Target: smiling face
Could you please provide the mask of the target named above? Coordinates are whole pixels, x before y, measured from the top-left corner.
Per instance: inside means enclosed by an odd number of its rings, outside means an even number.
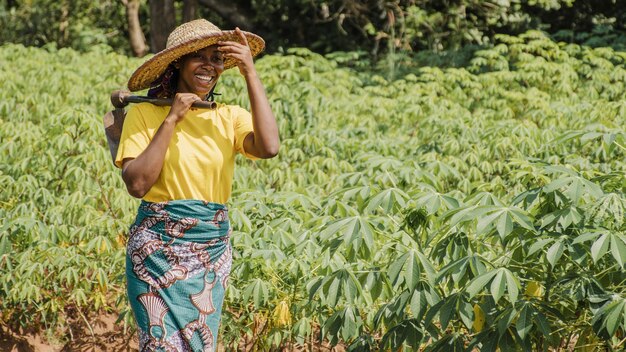
[[[206,95],[210,93],[224,69],[224,58],[222,53],[217,50],[218,46],[214,45],[189,54],[180,59],[179,74],[177,88],[177,92],[186,93],[196,93],[200,98],[204,99]]]

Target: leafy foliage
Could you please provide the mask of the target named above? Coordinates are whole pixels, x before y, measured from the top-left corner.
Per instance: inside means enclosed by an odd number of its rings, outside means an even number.
[[[539,32],[529,32],[519,36],[500,36],[493,49],[477,51],[467,68],[422,67],[392,82],[378,75],[338,67],[339,63],[304,49],[293,49],[284,55],[266,56],[256,63],[281,127],[282,147],[278,157],[261,163],[239,159],[231,208],[235,257],[222,327],[224,342],[236,344],[243,335],[254,336],[256,346],[264,351],[288,342],[302,343],[321,338],[349,344],[352,351],[415,349],[434,351],[464,350],[476,347],[483,351],[543,350],[573,343],[570,338],[580,335],[577,344],[615,350],[624,344],[626,305],[625,139],[626,95],[625,53],[606,48],[592,48],[554,42]],[[82,55],[65,48],[54,53],[10,44],[0,48],[0,73],[6,83],[0,94],[0,218],[0,289],[1,323],[16,329],[20,326],[61,327],[74,314],[88,315],[99,309],[118,311],[127,323],[131,320],[123,290],[124,236],[138,203],[127,195],[118,172],[110,162],[99,118],[109,109],[108,92],[119,87],[139,61],[96,50]],[[235,71],[223,75],[217,89],[225,101],[246,106],[245,83]]]
[[[303,46],[322,53],[340,51],[360,51],[375,59],[385,52],[386,65],[398,65],[409,54],[434,51],[448,56],[468,45],[492,45],[496,34],[519,34],[531,29],[542,29],[554,35],[557,40],[596,47],[609,46],[622,50],[626,49],[626,8],[617,0],[509,0],[487,1],[465,0],[261,0],[236,0],[225,4],[214,1],[198,1],[198,16],[207,18],[225,28],[232,28],[237,24],[246,23],[245,29],[251,29],[261,34],[267,41],[269,52],[281,51],[294,46]],[[38,46],[70,47],[84,52],[94,45],[109,45],[114,51],[130,53],[124,1],[46,0],[0,0],[0,43],[9,42]],[[149,30],[150,17],[148,1],[142,0],[139,15],[145,35],[149,40],[152,35]],[[180,21],[183,1],[168,0],[170,11],[178,11],[174,16]]]
[[[10,42],[33,46],[56,48],[69,47],[82,51],[87,51],[91,46],[111,47],[120,53],[129,52],[129,46],[127,37],[127,26],[125,14],[125,7],[121,1],[115,1],[107,0],[98,2],[73,0],[52,1],[48,0],[33,0],[23,1],[10,1],[6,4],[0,1],[0,43]]]

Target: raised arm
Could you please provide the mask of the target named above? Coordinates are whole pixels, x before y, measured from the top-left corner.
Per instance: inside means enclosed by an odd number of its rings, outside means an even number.
[[[236,32],[240,38],[241,43],[231,41],[219,42],[219,50],[223,52],[224,56],[233,58],[237,60],[237,65],[240,72],[245,78],[250,102],[253,125],[253,132],[247,135],[244,141],[243,145],[246,152],[260,158],[271,158],[278,154],[280,143],[277,124],[265,92],[254,65],[252,55],[246,37],[240,29],[236,27]]]
[[[123,160],[122,169],[122,178],[126,185],[129,194],[140,199],[147,193],[157,180],[162,169],[166,152],[177,123],[182,120],[193,102],[200,99],[196,94],[190,93],[178,93],[175,98],[170,111],[149,144],[143,152],[135,158],[127,158]]]

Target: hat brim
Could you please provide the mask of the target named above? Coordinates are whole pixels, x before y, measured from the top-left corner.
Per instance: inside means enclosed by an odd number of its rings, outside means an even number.
[[[231,41],[240,42],[240,38],[234,30],[229,31],[221,31],[198,37],[186,42],[170,48],[167,48],[156,54],[140,66],[131,76],[128,82],[128,87],[130,91],[137,91],[149,88],[152,83],[163,73],[170,63],[185,55],[218,43],[220,41]],[[265,46],[264,40],[259,36],[250,32],[242,31],[248,42],[253,58],[264,50]],[[224,62],[224,70],[231,68],[236,65],[236,60],[232,58],[226,58]]]

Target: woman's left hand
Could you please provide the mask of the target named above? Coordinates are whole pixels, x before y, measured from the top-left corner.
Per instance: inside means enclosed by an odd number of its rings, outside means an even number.
[[[278,152],[280,143],[277,124],[262,84],[258,76],[254,66],[252,54],[246,37],[240,29],[237,27],[235,31],[241,42],[229,41],[224,41],[218,42],[218,50],[221,51],[226,58],[231,58],[235,60],[240,72],[245,77],[249,97],[252,116],[253,128],[253,132],[247,134],[244,140],[243,145],[245,152],[261,158],[270,158],[275,156]]]
[[[218,42],[218,50],[224,53],[224,57],[235,59],[240,72],[245,77],[250,74],[257,73],[254,66],[252,54],[245,34],[237,27],[235,31],[242,42],[226,41],[222,41]]]

